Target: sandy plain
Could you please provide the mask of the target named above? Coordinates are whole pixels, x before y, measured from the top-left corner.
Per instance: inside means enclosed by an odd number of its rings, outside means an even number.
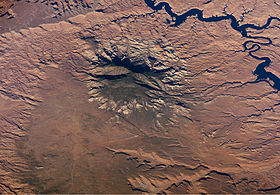
[[[279,104],[279,92],[269,84],[270,80],[263,80],[256,82],[256,77],[253,73],[260,61],[251,57],[248,51],[243,51],[243,43],[249,39],[230,27],[230,21],[202,22],[195,17],[190,17],[183,23],[176,27],[169,26],[172,19],[165,10],[154,11],[143,1],[138,0],[126,1],[100,1],[96,2],[80,3],[75,4],[81,11],[70,13],[73,6],[63,10],[64,1],[50,1],[54,4],[46,5],[41,2],[16,2],[13,9],[16,17],[8,19],[6,14],[1,19],[0,25],[6,24],[0,39],[0,193],[7,193],[199,193],[279,193]],[[243,24],[264,25],[269,16],[278,16],[279,6],[276,1],[194,1],[166,0],[176,13],[183,13],[194,8],[202,9],[205,17],[233,14]],[[269,27],[260,31],[250,30],[251,34],[270,38],[274,44],[264,45],[254,55],[269,57],[272,61],[267,70],[279,76],[279,41],[278,37],[279,21],[273,21]],[[17,4],[23,7],[31,4],[35,8],[44,7],[43,11],[36,13],[29,19],[16,8]],[[51,19],[50,14],[62,13],[60,17]],[[91,3],[95,3],[91,8],[83,8]],[[23,25],[18,23],[26,20],[30,21]],[[41,14],[47,18],[43,20]]]

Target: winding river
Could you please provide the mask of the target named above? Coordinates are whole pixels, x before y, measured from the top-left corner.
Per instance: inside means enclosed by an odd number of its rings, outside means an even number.
[[[239,23],[233,15],[229,14],[222,16],[213,16],[207,18],[203,17],[203,11],[195,8],[188,11],[178,16],[174,11],[173,13],[171,6],[166,2],[161,2],[156,4],[155,0],[144,0],[147,5],[148,6],[155,11],[163,9],[172,17],[173,24],[171,26],[175,27],[180,25],[186,21],[188,17],[192,16],[196,16],[199,21],[206,22],[216,22],[224,20],[231,20],[231,27],[235,30],[239,32],[243,37],[252,39],[243,43],[244,51],[249,51],[249,55],[255,59],[262,61],[257,67],[253,73],[257,76],[256,81],[255,82],[266,81],[270,86],[279,91],[280,89],[280,80],[277,76],[272,73],[264,69],[270,65],[271,61],[269,57],[259,57],[253,54],[257,51],[261,49],[261,45],[268,45],[272,44],[272,40],[268,37],[248,35],[248,29],[252,29],[259,30],[265,29],[270,26],[272,20],[276,20],[280,21],[280,18],[276,17],[269,17],[266,22],[263,26],[259,26],[252,24],[247,24],[239,25]],[[273,81],[273,84],[270,83],[269,80]]]

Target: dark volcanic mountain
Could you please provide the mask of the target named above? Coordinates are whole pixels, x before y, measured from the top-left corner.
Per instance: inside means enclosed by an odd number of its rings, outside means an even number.
[[[279,55],[279,24],[280,4],[272,0],[245,1],[197,0],[193,1],[177,0],[154,1],[148,0],[117,1],[113,0],[70,0],[28,1],[0,1],[0,43],[0,193],[129,193],[251,193],[279,193],[280,188],[279,153],[280,86]]]

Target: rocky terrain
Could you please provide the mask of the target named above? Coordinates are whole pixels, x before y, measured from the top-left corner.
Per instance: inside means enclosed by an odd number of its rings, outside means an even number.
[[[2,16],[8,12],[9,12],[10,9],[13,4],[14,1],[12,0],[2,0],[0,3],[0,16]]]
[[[4,25],[0,41],[0,193],[26,193],[197,193],[280,193],[279,137],[280,100],[279,91],[280,81],[279,60],[280,44],[278,36],[280,4],[272,0],[239,1],[203,0],[190,1],[178,0],[139,0],[125,1],[121,0],[71,1],[14,1],[2,1],[0,26]],[[19,11],[30,6],[43,11],[26,16]],[[6,13],[11,7],[15,15],[10,19]],[[27,20],[25,24],[18,22]]]

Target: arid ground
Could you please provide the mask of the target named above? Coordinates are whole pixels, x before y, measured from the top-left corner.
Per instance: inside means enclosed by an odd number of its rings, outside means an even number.
[[[0,194],[42,193],[111,194],[153,193],[170,194],[190,193],[194,194],[235,193],[249,194],[280,193],[280,59],[280,18],[280,2],[272,0],[104,0],[0,0],[0,190]]]

